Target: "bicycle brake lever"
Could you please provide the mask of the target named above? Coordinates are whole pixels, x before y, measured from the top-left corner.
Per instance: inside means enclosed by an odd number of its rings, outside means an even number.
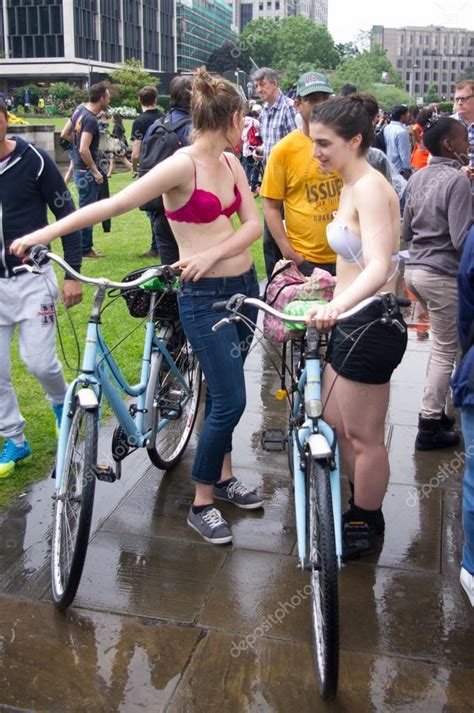
[[[222,319],[214,325],[212,326],[212,330],[213,332],[217,332],[220,328],[227,324],[231,324],[231,322],[237,321],[241,320],[239,315],[231,315],[230,317],[226,317]]]
[[[42,271],[38,266],[34,265],[25,264],[23,265],[17,266],[13,268],[13,273],[16,273],[14,274],[20,273],[24,271],[35,274],[40,274],[43,272]]]

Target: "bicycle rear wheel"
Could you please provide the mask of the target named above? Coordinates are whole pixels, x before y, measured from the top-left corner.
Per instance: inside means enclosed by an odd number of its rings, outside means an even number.
[[[61,610],[66,608],[73,602],[81,578],[89,540],[96,480],[93,470],[97,459],[97,412],[84,409],[77,405],[73,416],[65,453],[64,468],[61,490],[55,497],[52,540],[52,557],[51,568],[53,601]]]
[[[149,458],[157,468],[168,470],[174,467],[182,457],[194,429],[200,399],[202,375],[200,366],[182,329],[178,328],[172,334],[167,343],[167,347],[187,388],[183,389],[183,384],[171,371],[168,363],[160,352],[153,353],[150,377],[149,397],[147,399],[147,409],[153,410],[157,425],[164,418],[168,419],[166,424],[157,432],[152,444],[147,447]]]
[[[315,664],[318,686],[321,697],[326,700],[334,698],[336,694],[338,679],[339,647],[338,584],[337,579],[338,573],[329,469],[328,465],[310,457],[308,464],[307,480],[308,504],[308,560],[315,565],[310,572],[311,596],[311,609]]]

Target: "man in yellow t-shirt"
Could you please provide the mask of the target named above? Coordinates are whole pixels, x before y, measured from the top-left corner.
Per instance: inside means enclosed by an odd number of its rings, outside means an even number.
[[[309,117],[314,106],[328,98],[333,92],[325,75],[317,72],[307,72],[300,77],[297,84],[297,95],[295,106],[301,117],[301,128],[294,130],[274,146],[268,160],[260,193],[264,200],[264,211],[267,224],[284,257],[295,261],[303,274],[309,276],[316,266],[335,274],[336,255],[327,244],[326,229],[338,207],[342,181],[338,173],[323,173],[313,155],[312,141],[309,135]],[[284,205],[285,223],[281,214],[281,205]]]

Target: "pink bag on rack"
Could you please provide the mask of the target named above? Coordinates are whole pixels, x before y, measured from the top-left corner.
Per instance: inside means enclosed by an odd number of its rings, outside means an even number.
[[[333,292],[337,279],[325,270],[316,267],[310,277],[305,277],[298,269],[294,261],[282,259],[276,263],[271,277],[266,287],[263,299],[269,305],[282,312],[287,304],[295,300],[323,300],[330,301],[333,297]],[[264,313],[263,329],[265,337],[274,342],[284,342],[302,335],[300,330],[290,329],[280,319]]]

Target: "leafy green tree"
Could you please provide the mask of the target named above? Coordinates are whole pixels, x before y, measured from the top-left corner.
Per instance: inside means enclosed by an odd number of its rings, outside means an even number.
[[[138,111],[140,108],[137,98],[139,90],[145,86],[154,86],[158,88],[160,82],[159,78],[145,71],[142,62],[134,57],[120,64],[118,69],[110,73],[110,78],[113,84],[111,90],[113,96],[114,102],[126,106],[134,106]]]
[[[335,46],[338,53],[341,61],[358,56],[362,53],[354,42],[347,42],[345,43],[339,43]]]
[[[326,28],[321,25],[316,25],[310,20],[301,16],[291,16],[282,20],[264,19],[255,20],[247,24],[239,38],[238,44],[241,50],[246,52],[259,66],[268,66],[297,76],[301,72],[320,67],[327,69],[335,68],[341,60],[333,40]]]
[[[465,69],[460,78],[460,80],[474,80],[474,64],[472,64],[466,69]]]
[[[400,73],[393,66],[383,50],[376,44],[373,49],[369,51],[364,51],[357,56],[348,59],[341,63],[333,74],[331,78],[334,89],[338,92],[343,84],[350,82],[356,85],[359,91],[373,91],[373,85],[379,83],[391,84],[401,89],[402,85]]]
[[[278,29],[278,22],[272,19],[263,19],[253,20],[247,24],[238,39],[238,47],[250,57],[251,57],[258,66],[264,67],[274,67],[274,63],[276,56],[276,48]]]
[[[398,104],[404,104],[408,105],[412,103],[411,98],[408,93],[397,87],[377,84],[372,86],[370,91],[376,98],[381,108],[388,110],[392,107]]]
[[[432,84],[433,85],[430,85],[427,93],[425,97],[424,98],[424,103],[426,104],[437,103],[441,101],[441,98],[438,93],[436,85]]]

